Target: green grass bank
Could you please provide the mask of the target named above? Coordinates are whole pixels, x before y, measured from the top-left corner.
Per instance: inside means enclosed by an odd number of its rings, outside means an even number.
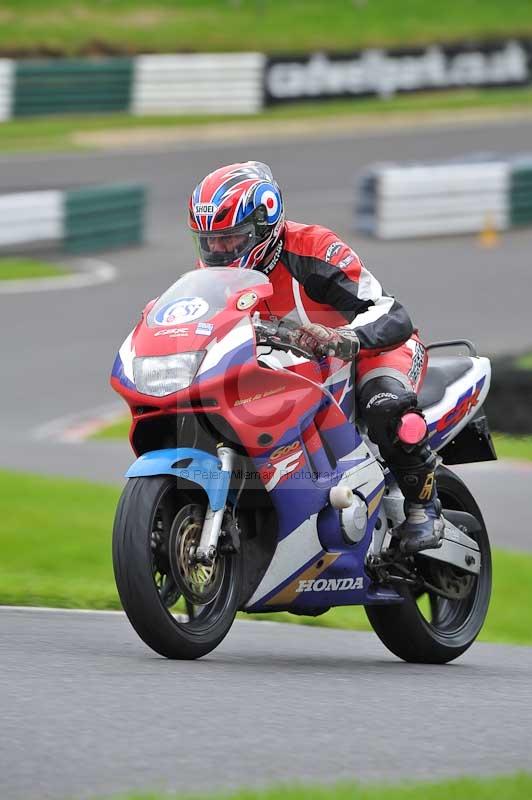
[[[33,605],[103,609],[120,609],[113,577],[111,559],[111,534],[115,508],[120,492],[119,488],[76,481],[0,471],[0,604]],[[486,641],[525,644],[532,644],[532,630],[529,620],[532,609],[532,554],[519,553],[496,550],[494,554],[494,589],[490,611],[480,639]],[[257,616],[255,618],[357,630],[371,630],[361,607],[336,608],[321,617],[300,617],[285,613]]]
[[[502,800],[528,800],[532,795],[532,775],[525,773],[484,779],[474,778],[464,778],[435,782],[407,782],[395,785],[385,784],[377,784],[339,783],[331,786],[309,785],[288,785],[262,790],[241,790],[230,794],[182,795],[151,793],[137,793],[115,796],[113,800]]]
[[[27,258],[9,258],[0,258],[0,281],[7,280],[20,280],[62,276],[68,274],[67,269],[58,265]]]
[[[272,52],[294,52],[312,49],[347,50],[365,46],[410,44],[469,38],[491,38],[532,33],[532,19],[529,0],[513,0],[509,4],[497,0],[447,0],[445,6],[420,0],[404,0],[399,4],[394,0],[327,0],[292,0],[288,3],[277,0],[204,0],[200,3],[189,0],[154,0],[148,4],[143,0],[96,0],[72,3],[67,0],[3,0],[0,18],[0,53],[5,54],[61,54],[262,50]]]

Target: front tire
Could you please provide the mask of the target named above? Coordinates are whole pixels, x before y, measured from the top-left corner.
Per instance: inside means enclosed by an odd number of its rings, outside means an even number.
[[[480,530],[468,534],[477,542],[481,555],[481,571],[472,581],[467,596],[460,597],[460,580],[465,581],[464,575],[451,574],[450,579],[457,587],[457,599],[448,600],[428,591],[421,596],[415,596],[409,587],[399,585],[398,591],[405,598],[401,604],[385,606],[366,606],[365,611],[374,631],[389,650],[405,661],[415,663],[443,664],[456,659],[470,647],[482,628],[488,609],[491,592],[492,575],[490,546],[487,531],[479,508],[470,491],[461,479],[446,467],[439,467],[437,474],[438,493],[444,509],[468,512],[480,523]]]
[[[123,608],[136,632],[147,645],[161,655],[171,659],[196,659],[212,651],[228,633],[236,614],[241,582],[242,563],[240,554],[218,556],[216,576],[206,576],[209,581],[204,604],[198,605],[200,595],[186,596],[184,582],[180,581],[176,561],[180,552],[180,536],[194,536],[194,525],[198,528],[199,511],[206,502],[202,491],[191,495],[178,491],[175,478],[166,476],[129,479],[117,507],[113,535],[113,562],[116,584]]]

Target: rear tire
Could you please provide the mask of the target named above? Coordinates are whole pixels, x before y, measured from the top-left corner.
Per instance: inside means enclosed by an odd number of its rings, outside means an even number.
[[[184,597],[173,576],[168,549],[170,534],[181,519],[185,507],[191,508],[191,501],[206,503],[203,494],[192,497],[177,490],[175,478],[164,476],[129,479],[122,494],[117,508],[113,533],[113,562],[116,584],[123,607],[133,627],[142,640],[157,653],[171,659],[196,659],[212,651],[228,633],[236,614],[241,582],[242,563],[240,554],[220,556],[223,561],[223,576],[215,597],[203,606],[195,606]],[[188,615],[174,615],[170,610],[180,602],[185,605]]]
[[[399,584],[397,591],[405,598],[401,604],[385,606],[365,606],[365,612],[375,632],[386,647],[397,656],[407,662],[441,664],[454,660],[466,651],[475,640],[485,620],[490,600],[492,575],[490,546],[487,531],[479,508],[470,491],[461,479],[446,467],[440,467],[437,472],[438,493],[444,509],[464,511],[474,516],[481,526],[479,531],[469,534],[479,545],[481,556],[481,569],[468,595],[464,599],[447,600],[427,592],[430,604],[430,615],[425,615],[418,605],[420,598],[414,596],[410,588]]]

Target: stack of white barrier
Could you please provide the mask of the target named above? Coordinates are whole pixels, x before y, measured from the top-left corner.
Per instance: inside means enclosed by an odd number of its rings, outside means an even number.
[[[510,186],[511,164],[505,161],[488,159],[484,161],[454,162],[449,163],[375,166],[362,176],[359,182],[357,200],[357,228],[378,238],[391,239],[449,234],[475,233],[489,227],[495,230],[504,230],[510,226]]]
[[[256,113],[263,107],[263,75],[265,56],[259,53],[232,53],[234,54],[160,55],[139,56],[135,60],[131,108],[133,113],[138,115],[155,114],[207,113],[233,114],[244,113]]]
[[[0,59],[0,122],[10,119],[12,114],[13,94],[13,89],[15,65],[13,61],[8,59]]]
[[[38,191],[4,195],[0,196],[0,250],[22,249],[29,244],[41,246],[57,244],[61,239],[63,234],[64,213],[63,206],[63,191]]]

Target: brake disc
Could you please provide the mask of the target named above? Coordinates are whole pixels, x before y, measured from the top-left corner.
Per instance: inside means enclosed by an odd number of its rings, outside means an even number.
[[[205,605],[215,599],[219,592],[222,584],[225,572],[225,559],[216,555],[212,565],[206,565],[196,562],[193,557],[200,540],[204,516],[203,509],[198,505],[187,505],[181,509],[175,518],[169,535],[169,555],[170,565],[173,577],[178,587],[186,599],[196,605]]]
[[[449,564],[434,561],[428,564],[424,572],[425,579],[435,587],[445,594],[447,598],[455,600],[461,600],[466,598],[470,594],[475,582],[476,576],[465,572],[454,566]]]

